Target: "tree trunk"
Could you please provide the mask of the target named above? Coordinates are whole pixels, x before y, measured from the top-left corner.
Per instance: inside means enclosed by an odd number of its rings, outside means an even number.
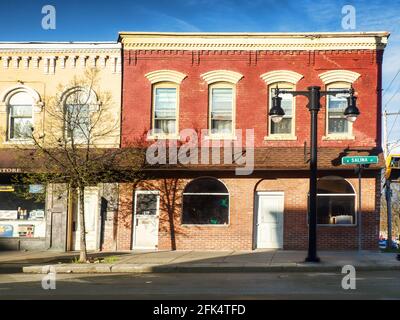
[[[79,186],[79,213],[80,233],[80,255],[79,262],[87,262],[87,258],[86,239],[85,216],[84,211],[84,187]]]

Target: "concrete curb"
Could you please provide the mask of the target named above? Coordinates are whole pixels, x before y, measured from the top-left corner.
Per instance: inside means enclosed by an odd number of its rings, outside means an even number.
[[[227,265],[215,263],[213,264],[160,265],[156,264],[67,264],[28,266],[22,268],[23,273],[46,274],[50,272],[52,267],[56,273],[76,273],[80,274],[107,273],[238,273],[273,272],[341,272],[343,266],[335,265],[320,265],[304,264],[278,265],[239,265],[231,264]],[[355,265],[356,271],[383,271],[400,270],[400,263],[391,265]]]

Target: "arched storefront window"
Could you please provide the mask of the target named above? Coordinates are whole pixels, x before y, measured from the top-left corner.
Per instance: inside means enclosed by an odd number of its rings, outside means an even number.
[[[356,224],[355,203],[355,199],[356,195],[353,188],[349,182],[347,182],[344,178],[331,176],[332,177],[325,177],[318,180],[317,189],[317,206],[318,224],[325,225],[351,225]]]
[[[228,190],[224,184],[218,180],[213,178],[204,177],[191,181],[186,187],[183,194],[183,205],[182,224],[223,225],[229,223],[229,194]]]

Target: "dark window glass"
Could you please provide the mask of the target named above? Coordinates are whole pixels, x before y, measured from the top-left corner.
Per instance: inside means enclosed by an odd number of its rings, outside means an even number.
[[[317,192],[318,193],[317,200],[317,224],[334,224],[336,225],[351,224],[356,224],[355,215],[355,194],[350,184],[345,180],[341,178],[323,178],[318,181]]]
[[[218,180],[210,178],[203,178],[192,181],[187,186],[183,195],[183,207],[182,224],[228,224],[229,220],[229,194],[227,188]]]
[[[157,211],[157,201],[158,195],[156,194],[144,194],[138,193],[136,199],[137,203],[136,208],[136,214],[139,215],[156,215]]]

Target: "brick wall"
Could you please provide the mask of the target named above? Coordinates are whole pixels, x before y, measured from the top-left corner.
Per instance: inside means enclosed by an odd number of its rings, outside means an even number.
[[[220,178],[226,185],[230,193],[230,222],[228,226],[190,226],[181,224],[182,192],[185,186],[191,179],[186,178],[149,180],[136,187],[140,189],[160,190],[160,210],[159,249],[196,250],[249,250],[253,249],[254,201],[254,191],[284,191],[284,249],[297,250],[307,249],[308,241],[307,208],[308,178],[295,174],[291,177],[280,178],[272,173],[266,173],[265,177],[249,178]],[[369,249],[374,250],[378,248],[379,218],[379,201],[376,192],[378,178],[370,177],[362,179],[362,210],[363,249]],[[318,226],[318,249],[333,250],[344,250],[357,249],[358,243],[358,230],[356,226]],[[132,246],[132,204],[134,188],[132,184],[120,184],[120,206],[118,230],[118,250],[129,250]],[[347,178],[355,189],[358,197],[358,180],[354,178]],[[172,224],[174,232],[170,233]]]
[[[304,142],[309,140],[310,124],[310,116],[306,107],[307,99],[301,96],[296,98],[296,141],[265,141],[264,138],[267,134],[267,113],[268,87],[259,76],[266,72],[283,69],[297,72],[305,76],[297,85],[296,90],[305,90],[310,85],[319,85],[324,89],[324,85],[318,75],[329,70],[343,69],[357,72],[362,75],[354,84],[358,97],[358,103],[361,115],[354,125],[353,130],[356,140],[338,141],[327,141],[321,140],[326,130],[325,99],[321,98],[322,108],[318,116],[320,129],[318,133],[321,147],[328,146],[351,147],[355,146],[372,147],[380,145],[380,116],[381,108],[378,94],[380,87],[381,77],[380,73],[381,53],[373,50],[335,51],[295,51],[291,52],[279,51],[257,52],[257,60],[250,59],[250,53],[246,51],[198,51],[199,60],[193,61],[193,51],[148,51],[144,50],[136,51],[125,50],[123,64],[123,97],[122,146],[127,146],[142,138],[144,133],[150,129],[151,117],[151,84],[144,75],[149,72],[162,69],[176,70],[187,75],[180,86],[179,128],[207,129],[208,125],[208,85],[199,75],[212,70],[224,69],[235,71],[245,75],[237,84],[236,117],[236,129],[255,128],[255,147],[276,146],[302,146]]]

